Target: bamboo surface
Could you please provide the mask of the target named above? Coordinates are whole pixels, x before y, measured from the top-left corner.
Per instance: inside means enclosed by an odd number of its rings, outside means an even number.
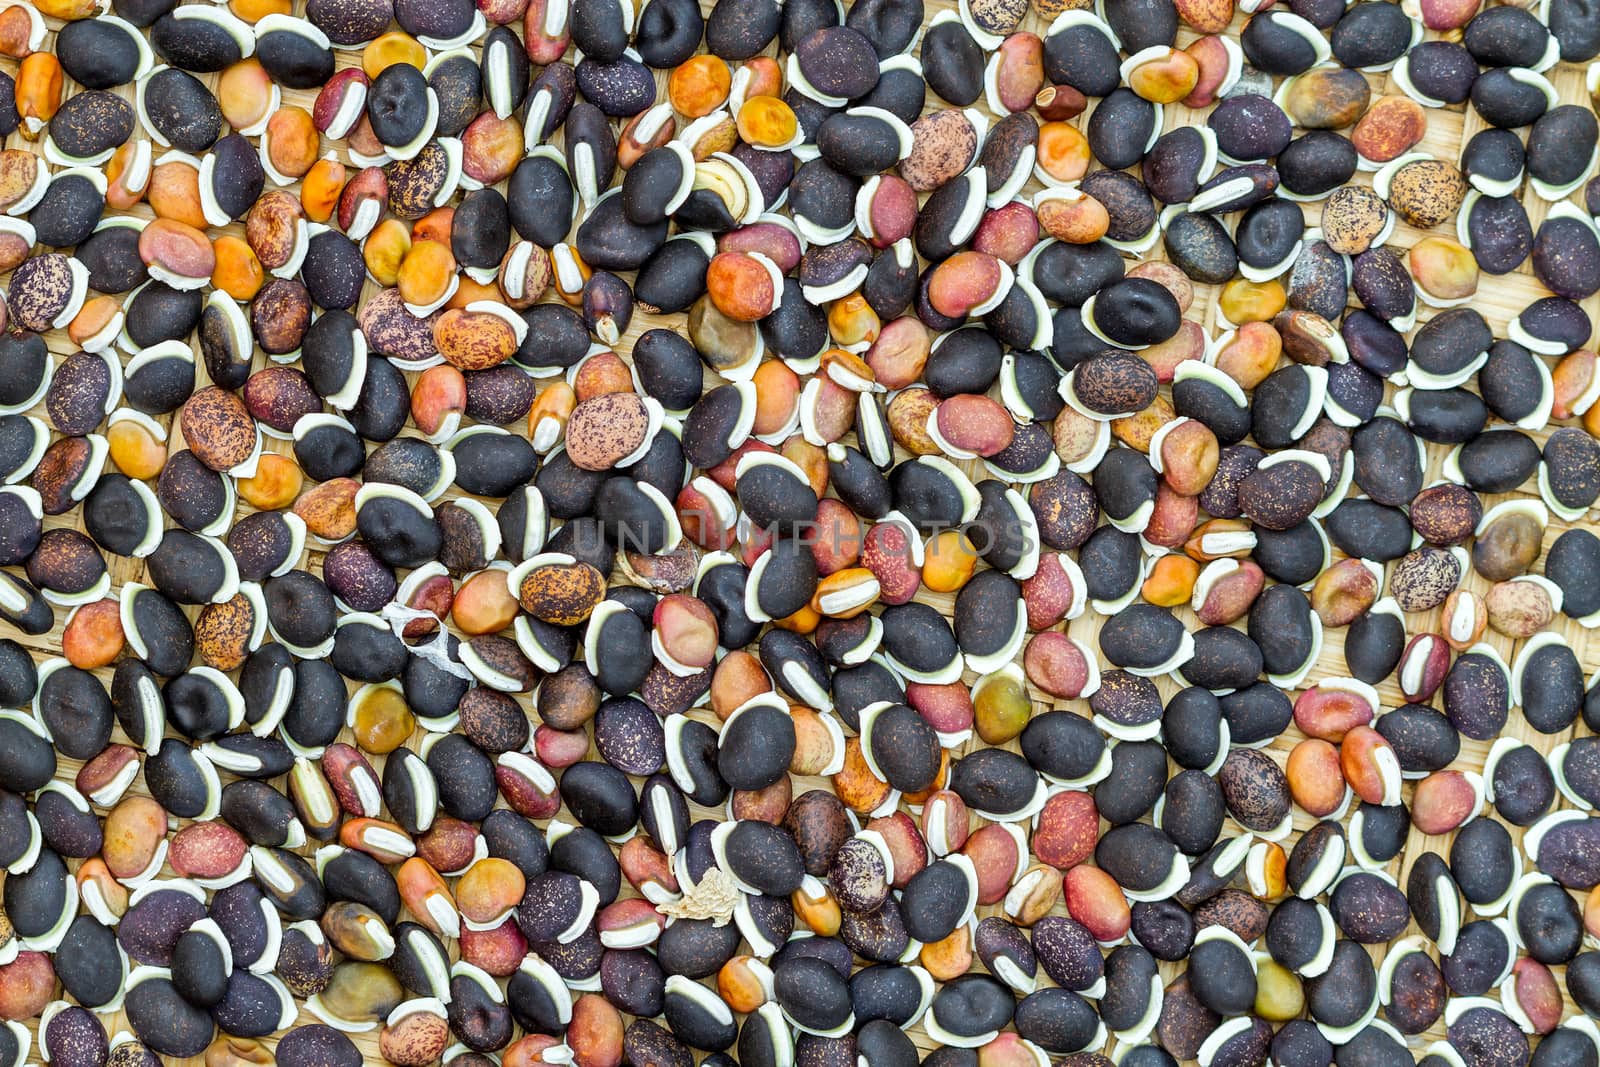
[[[1547,293],[1525,265],[1504,277],[1483,276],[1473,306],[1482,312],[1498,337],[1503,337],[1508,323],[1523,307]],[[1428,135],[1419,147],[1445,160],[1456,161],[1463,143],[1485,125],[1470,108],[1428,109]],[[1600,641],[1591,643],[1591,632],[1560,615],[1550,626],[1574,649],[1588,676],[1600,668]],[[1387,866],[1402,887],[1415,858],[1429,851],[1448,854],[1449,836],[1429,837],[1413,829],[1403,853]],[[1342,652],[1343,631],[1327,631],[1320,657],[1304,683],[1348,675]],[[69,611],[57,608],[55,628],[43,636],[24,636],[0,622],[0,634],[18,639],[40,661],[59,654],[62,630]],[[1575,728],[1554,736],[1539,735],[1514,710],[1503,735],[1523,740],[1545,753],[1586,730],[1580,721]],[[1588,104],[1583,67],[1562,63],[1547,73],[1565,103]],[[1220,333],[1216,304],[1218,287],[1196,284],[1194,301],[1186,316],[1201,323],[1212,339]],[[659,317],[638,313],[617,351],[627,360],[633,339],[649,328],[665,326],[686,334],[683,316]],[[107,556],[114,592],[130,581],[147,581],[143,561]],[[1456,769],[1480,770],[1490,745],[1463,739]],[[1164,112],[1164,129],[1203,123],[1205,113],[1170,104]],[[1101,622],[1091,611],[1068,625],[1068,633],[1096,649],[1095,636]],[[1281,763],[1301,736],[1293,725],[1265,750]],[[1536,230],[1550,207],[1525,186],[1520,195]],[[1087,714],[1085,701],[1056,701],[1036,689],[1033,693],[1036,713],[1056,706]],[[1390,244],[1402,253],[1424,235],[1398,220]],[[1521,645],[1491,630],[1484,637],[1510,664]],[[1407,617],[1408,634],[1439,630],[1437,612]],[[380,1063],[376,1030],[351,1036],[371,1062]],[[1446,449],[1429,445],[1426,483],[1440,479]],[[46,335],[50,350],[58,360],[76,350],[62,330]],[[1400,90],[1387,72],[1369,75],[1376,100],[1380,94],[1398,94]],[[81,526],[81,507],[64,515],[46,518],[45,527]],[[1405,703],[1392,679],[1377,688],[1387,708]],[[1531,481],[1513,495],[1483,497],[1485,510],[1501,500],[1519,496],[1537,498],[1537,486]],[[181,429],[172,415],[158,420],[170,427],[169,452],[183,448]],[[829,788],[827,779],[796,777],[793,783],[794,796],[813,788]],[[949,614],[954,597],[923,591],[919,598]],[[322,550],[310,544],[300,564],[316,573],[321,567]],[[1021,27],[1043,35],[1048,27],[1048,20],[1031,10]],[[309,109],[315,93],[284,91],[284,101]],[[1411,1043],[1419,1059],[1428,1042],[1443,1036],[1442,1024]],[[952,0],[926,0],[927,19],[956,6]],[[1462,584],[1480,595],[1488,591],[1490,583],[1470,572]],[[58,777],[70,783],[80,766],[75,761],[62,759]],[[128,1027],[122,1014],[116,1013],[103,1017],[109,1034]],[[1554,517],[1545,539],[1546,550],[1566,526]],[[266,437],[263,447],[289,455],[290,443]],[[15,134],[4,145],[38,151],[39,146]],[[359,65],[359,52],[338,52],[339,66]],[[1157,681],[1164,699],[1180,688],[1168,677]],[[694,817],[726,818],[726,813],[691,806]],[[1315,821],[1296,808],[1296,835]],[[1600,296],[1583,302],[1592,322],[1600,305]],[[918,1026],[912,1033],[921,1048],[935,1047]],[[1320,204],[1305,205],[1309,225],[1316,225]],[[692,716],[717,724],[708,707],[694,709]],[[1181,971],[1181,965],[1162,964],[1163,975],[1169,980]],[[1176,612],[1190,628],[1199,626],[1186,607]],[[517,697],[537,723],[530,694]],[[198,386],[206,383],[205,362],[197,360]],[[333,150],[345,158],[342,145],[324,141],[323,152]],[[1420,306],[1418,327],[1432,315],[1432,308]],[[945,106],[930,90],[928,111]],[[60,25],[51,20],[46,49],[53,47],[54,32]],[[1245,19],[1238,14],[1229,33],[1236,36]],[[1185,27],[1180,32],[1180,46],[1196,36]],[[317,1019],[302,1008],[299,1022],[304,1025]],[[1159,244],[1143,258],[1165,258]],[[256,353],[255,369],[268,365],[264,354]],[[1372,175],[1360,172],[1355,181],[1369,185]],[[149,217],[149,209],[141,203],[132,213]],[[1223,835],[1241,832],[1230,819]],[[1373,946],[1374,961],[1382,959],[1384,946]],[[1435,231],[1454,236],[1453,222]],[[17,64],[6,59],[0,66],[13,73]],[[111,669],[95,672],[109,685]],[[218,78],[212,74],[201,79],[214,88]],[[133,787],[134,792],[145,791],[142,776]],[[1579,1011],[1569,1000],[1565,1008],[1569,1016]],[[657,77],[665,99],[665,73]],[[119,91],[132,102],[132,86]],[[1087,113],[1073,121],[1082,127],[1088,119]],[[1405,796],[1409,803],[1413,783],[1406,783]],[[369,278],[366,296],[378,290]],[[1520,840],[1521,830],[1509,826],[1514,839]],[[185,1062],[183,1067],[197,1067],[200,1058]],[[975,740],[962,747],[963,752],[981,744]],[[446,499],[460,495],[454,487],[445,494]],[[421,731],[409,743],[414,747],[421,741]],[[241,500],[239,515],[251,510]],[[997,908],[982,908],[980,914],[999,912]],[[303,0],[296,0],[296,12],[303,12]],[[127,740],[117,728],[113,740]],[[226,232],[243,232],[240,226],[230,226]],[[1024,195],[1030,195],[1037,185],[1031,182]],[[1533,435],[1542,442],[1549,430]],[[1557,807],[1571,806],[1558,796]],[[711,0],[702,0],[706,11],[713,6]],[[1581,206],[1581,190],[1572,198]],[[39,1060],[37,1042],[31,1059]],[[381,766],[381,757],[373,757],[374,764]],[[625,883],[623,896],[632,895]],[[707,371],[708,384],[716,379]],[[42,408],[32,413],[45,417]],[[68,93],[78,89],[69,83]]]

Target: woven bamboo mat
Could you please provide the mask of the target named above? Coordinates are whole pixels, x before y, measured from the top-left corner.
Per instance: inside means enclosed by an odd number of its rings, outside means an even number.
[[[1503,277],[1482,276],[1474,306],[1485,316],[1498,338],[1505,336],[1506,325],[1528,304],[1547,294],[1526,265]],[[1427,109],[1428,134],[1419,148],[1445,160],[1458,161],[1461,146],[1486,124],[1469,108]],[[1591,643],[1590,632],[1561,615],[1550,625],[1577,654],[1587,677],[1600,668],[1600,636]],[[1402,886],[1415,858],[1427,852],[1447,853],[1450,837],[1425,835],[1413,829],[1403,852],[1387,866]],[[45,636],[29,637],[0,622],[0,635],[18,639],[40,661],[58,654],[67,610],[57,608],[55,626]],[[1349,674],[1342,655],[1343,631],[1329,630],[1319,658],[1304,684]],[[1585,730],[1582,723],[1562,734],[1546,736],[1533,731],[1515,710],[1503,734],[1547,752]],[[1583,67],[1563,63],[1546,73],[1565,103],[1588,104]],[[1216,304],[1219,288],[1196,283],[1194,300],[1185,317],[1198,321],[1212,338],[1220,333]],[[663,326],[687,333],[683,316],[650,316],[639,312],[616,351],[628,360],[633,339],[648,329]],[[148,581],[142,561],[108,556],[114,596],[126,582]],[[1481,770],[1490,745],[1463,739],[1455,769]],[[1205,112],[1170,104],[1164,111],[1164,130],[1204,123]],[[1069,624],[1068,632],[1094,649],[1101,620],[1090,612]],[[1281,764],[1302,735],[1292,726],[1265,750]],[[1409,248],[1425,234],[1397,220],[1390,245],[1400,252]],[[1036,714],[1056,706],[1087,714],[1086,701],[1056,701],[1040,691],[1033,691]],[[1535,230],[1551,207],[1525,187],[1521,197]],[[1408,634],[1440,630],[1436,612],[1406,617]],[[1484,637],[1510,664],[1521,645],[1491,630]],[[77,349],[61,330],[45,336],[50,350],[58,361]],[[376,1030],[351,1036],[371,1062],[380,1063]],[[1426,483],[1440,478],[1446,449],[1429,444]],[[1401,92],[1389,74],[1368,75],[1374,98]],[[64,515],[46,518],[45,527],[81,526],[81,507]],[[1405,703],[1392,679],[1378,687],[1385,708]],[[169,453],[184,448],[175,415],[158,420],[169,428]],[[1483,498],[1485,510],[1504,499],[1538,496],[1532,480],[1512,495]],[[827,779],[794,777],[793,795],[815,788],[830,788]],[[919,597],[949,615],[954,597],[924,591]],[[1442,1025],[1411,1041],[1418,1059],[1429,1042],[1444,1035]],[[310,109],[315,93],[284,91],[284,102]],[[323,551],[309,545],[300,566],[319,572]],[[1021,27],[1044,35],[1049,22],[1031,10]],[[957,5],[951,0],[926,0],[927,20]],[[1491,584],[1470,572],[1462,584],[1481,596]],[[70,783],[80,764],[63,758],[58,777]],[[128,1027],[121,1013],[103,1018],[109,1034]],[[37,151],[39,146],[14,133],[4,146]],[[290,443],[264,437],[264,448],[291,455]],[[1546,532],[1545,549],[1567,527],[1556,519]],[[724,818],[726,813],[691,805],[693,817]],[[359,65],[360,53],[338,52],[339,66]],[[1296,808],[1295,836],[1315,821]],[[1583,302],[1592,323],[1600,309],[1600,296]],[[1179,688],[1165,677],[1157,682],[1165,700]],[[937,1046],[917,1027],[911,1034],[925,1050]],[[1309,226],[1317,223],[1321,205],[1305,206]],[[1168,981],[1181,971],[1181,965],[1162,964],[1162,974]],[[1176,612],[1192,630],[1199,625],[1186,607]],[[716,725],[709,708],[697,708],[690,714]],[[517,698],[536,723],[532,699],[526,695]],[[44,49],[52,49],[58,22],[48,20],[50,32]],[[1179,33],[1179,47],[1197,36],[1185,26]],[[207,381],[204,361],[197,359],[198,387]],[[1419,327],[1434,311],[1419,303]],[[323,153],[333,149],[349,164],[341,146],[324,142]],[[1142,258],[1166,258],[1159,244]],[[1228,33],[1236,36],[1245,19],[1238,15]],[[930,90],[928,111],[944,106]],[[14,74],[16,62],[0,59],[0,67]],[[1240,833],[1241,828],[1229,820],[1224,836]],[[1374,961],[1382,961],[1384,946],[1372,946]],[[132,213],[149,218],[149,208],[141,203]],[[1360,172],[1354,181],[1369,185],[1372,175]],[[317,1021],[302,1008],[299,1024]],[[254,370],[268,364],[264,356],[257,352]],[[108,668],[96,672],[107,685],[112,671]],[[1453,221],[1437,231],[1454,237]],[[218,76],[200,76],[214,90]],[[363,299],[378,290],[370,278]],[[135,794],[145,791],[142,776],[133,787]],[[1403,792],[1409,804],[1413,784],[1407,782]],[[1580,1011],[1568,999],[1566,1016]],[[1031,182],[1022,195],[1029,197],[1038,186]],[[665,100],[665,73],[657,76]],[[304,11],[304,0],[295,0],[296,14]],[[962,753],[981,744],[975,740],[962,747]],[[1509,826],[1514,840],[1520,840],[1521,830]],[[239,516],[252,510],[240,500]],[[1081,127],[1089,117],[1088,113],[1073,121]],[[184,1061],[184,1067],[198,1067],[200,1060]],[[132,103],[132,87],[120,91]],[[970,473],[978,476],[980,464],[970,464]],[[714,5],[712,0],[701,0],[706,12]],[[409,743],[414,747],[421,741],[420,731]],[[980,914],[996,913],[999,908],[982,908]],[[113,740],[126,741],[118,727]],[[236,224],[223,232],[243,233]],[[452,487],[445,499],[461,495]],[[1558,795],[1558,807],[1571,806]],[[969,673],[964,680],[971,684],[977,677]],[[1581,190],[1572,198],[1581,206]],[[68,82],[68,95],[79,88]],[[1533,435],[1542,442],[1548,431]],[[624,883],[623,896],[633,895]],[[1583,524],[1592,524],[1593,510]],[[708,384],[717,380],[707,371]]]

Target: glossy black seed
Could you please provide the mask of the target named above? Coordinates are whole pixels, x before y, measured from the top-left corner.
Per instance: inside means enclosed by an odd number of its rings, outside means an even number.
[[[153,73],[144,85],[143,109],[151,124],[178,150],[197,154],[209,149],[222,133],[222,115],[216,99],[202,82],[186,72],[175,67]],[[269,34],[260,43],[264,50],[273,38],[284,34]]]
[[[1164,792],[1162,828],[1186,854],[1196,855],[1209,849],[1216,841],[1221,830],[1225,809],[1221,790],[1212,777],[1197,769],[1183,770],[1167,782]]]
[[[1157,46],[1171,46],[1175,43],[1178,26],[1178,13],[1175,6],[1162,0],[1114,0],[1101,6],[1102,16],[1129,54]]]
[[[1358,872],[1340,880],[1329,897],[1329,909],[1342,933],[1356,942],[1368,944],[1384,943],[1392,940],[1404,930],[1410,918],[1406,896],[1391,882],[1372,872]]]
[[[1567,969],[1566,978],[1568,991],[1576,1003],[1580,1005],[1585,1011],[1589,1011],[1600,1005],[1600,952],[1585,952],[1574,959]]]
[[[1490,127],[1476,133],[1462,149],[1461,164],[1463,176],[1476,187],[1492,187],[1489,183],[1517,182],[1523,173],[1525,157],[1523,142],[1511,131]]]
[[[1547,965],[1558,965],[1568,963],[1582,947],[1584,931],[1581,913],[1576,902],[1564,888],[1554,883],[1542,883],[1531,886],[1516,898],[1514,912],[1511,917],[1516,926],[1520,940],[1531,958]]]
[[[135,35],[107,20],[90,18],[67,22],[58,33],[54,50],[67,74],[86,89],[97,90],[111,89],[131,82],[138,70],[140,57]]]
[[[1354,941],[1335,941],[1332,962],[1323,974],[1307,981],[1306,990],[1308,1008],[1313,1019],[1329,1026],[1351,1025],[1364,1015],[1377,995],[1376,973],[1367,951]]]
[[[1289,144],[1292,134],[1292,122],[1279,106],[1267,97],[1245,94],[1227,98],[1219,102],[1207,118],[1207,124],[1216,136],[1218,152],[1221,156],[1236,162],[1264,160],[1277,156]]]
[[[1522,685],[1520,695],[1524,718],[1540,733],[1551,734],[1564,730],[1575,722],[1583,706],[1583,671],[1572,649],[1560,643],[1550,643],[1536,649],[1523,661]]]
[[[1194,656],[1182,668],[1183,677],[1189,682],[1216,691],[1243,689],[1252,684],[1263,668],[1262,651],[1253,639],[1241,631],[1226,626],[1216,626],[1196,630],[1193,635],[1195,646]]]
[[[1149,604],[1132,604],[1105,622],[1099,635],[1100,648],[1109,661],[1116,665],[1138,669],[1153,669],[1168,663],[1178,652],[1184,632],[1183,624],[1169,612]]]
[[[170,979],[155,974],[128,991],[122,1007],[129,1024],[139,1039],[153,1051],[165,1056],[184,1057],[199,1055],[210,1041],[214,1032],[213,1020],[206,1011],[190,1004],[179,995]]]
[[[1136,164],[1152,146],[1152,139],[1157,132],[1155,107],[1126,87],[1119,87],[1105,97],[1091,115],[1085,131],[1092,153],[1108,167],[1119,169]]]
[[[1231,739],[1238,744],[1258,744],[1278,735],[1286,728],[1292,716],[1292,704],[1279,688],[1267,681],[1259,681],[1220,697],[1223,716],[1229,727]]]
[[[1369,500],[1347,498],[1325,517],[1323,524],[1332,544],[1347,555],[1383,562],[1399,558],[1411,549],[1412,530],[1406,513],[1398,508],[1377,504]]]
[[[1200,769],[1210,768],[1220,755],[1222,711],[1218,698],[1208,690],[1192,687],[1179,691],[1168,703],[1162,718],[1162,741],[1174,761],[1185,768]]]
[[[1539,448],[1532,438],[1516,430],[1491,430],[1480,434],[1461,447],[1458,460],[1466,485],[1479,493],[1507,493],[1523,484],[1537,470],[1540,460]]]
[[[1106,235],[1107,240],[1134,241],[1144,238],[1157,223],[1157,209],[1149,192],[1141,182],[1126,172],[1103,169],[1091,173],[1080,181],[1079,188],[1106,207],[1111,220]]]
[[[1579,1030],[1571,1027],[1560,1027],[1541,1038],[1533,1053],[1530,1063],[1533,1067],[1554,1067],[1558,1064],[1571,1064],[1575,1067],[1593,1067],[1600,1059],[1591,1040]]]
[[[1143,823],[1130,823],[1111,829],[1101,837],[1095,852],[1096,864],[1113,876],[1122,887],[1141,893],[1152,891],[1161,885],[1170,877],[1177,854],[1176,846],[1161,830]]]
[[[1447,1038],[1451,1046],[1470,1067],[1508,1067],[1527,1063],[1529,1056],[1528,1039],[1518,1026],[1497,1007],[1474,1007],[1460,1012],[1448,1026]]]
[[[1102,27],[1081,23],[1047,35],[1044,42],[1044,61],[1046,77],[1053,83],[1064,84],[1076,89],[1088,97],[1105,97],[1118,87],[1120,61],[1116,42]]]
[[[1240,34],[1240,44],[1246,57],[1255,68],[1274,75],[1295,75],[1309,69],[1317,62],[1317,54],[1310,41],[1297,25],[1269,11],[1267,18],[1251,20]]]
[[[1138,941],[1158,959],[1170,962],[1186,958],[1195,933],[1194,922],[1188,911],[1175,901],[1135,902],[1131,910],[1131,931]]]
[[[1512,272],[1527,259],[1534,246],[1534,232],[1525,210],[1515,197],[1495,197],[1483,196],[1474,201],[1468,210],[1466,226],[1470,246],[1479,266],[1487,274],[1498,275]],[[1547,248],[1547,253],[1559,252],[1556,235],[1578,232],[1562,227],[1552,232],[1552,240]]]
[[[1495,812],[1513,825],[1524,826],[1532,824],[1548,810],[1555,799],[1555,786],[1548,763],[1530,745],[1521,745],[1502,754],[1489,777],[1489,784],[1493,787]]]
[[[1351,6],[1334,26],[1330,38],[1333,55],[1346,68],[1376,67],[1392,63],[1404,54],[1411,42],[1413,24],[1399,4],[1384,2],[1364,2]]]
[[[1421,774],[1442,769],[1450,764],[1459,752],[1459,739],[1453,726],[1441,713],[1424,705],[1406,705],[1389,715],[1383,715],[1374,726],[1393,746],[1403,771]]]
[[[1571,529],[1562,533],[1551,547],[1545,561],[1544,574],[1563,590],[1562,612],[1570,618],[1584,618],[1600,610],[1600,577],[1596,576],[1595,567],[1600,565],[1600,539],[1583,529]]]
[[[1451,870],[1467,901],[1472,904],[1485,904],[1497,899],[1510,888],[1513,873],[1511,853],[1514,847],[1505,828],[1493,820],[1474,820],[1461,827],[1451,847],[1450,860]]]
[[[1185,212],[1176,216],[1170,221],[1163,238],[1168,257],[1191,279],[1210,284],[1221,284],[1234,276],[1239,262],[1237,251],[1225,227],[1211,215]]]
[[[1504,128],[1516,128],[1530,126],[1545,113],[1550,105],[1537,76],[1527,80],[1528,71],[1497,68],[1480,74],[1472,84],[1470,96],[1473,107],[1486,122],[1493,126]]]
[[[1078,307],[1102,288],[1123,277],[1126,266],[1115,248],[1103,242],[1080,245],[1058,242],[1045,247],[1035,260],[1034,282],[1048,299],[1069,307]]]
[[[1448,105],[1460,104],[1468,98],[1478,74],[1476,63],[1467,49],[1457,42],[1434,40],[1420,43],[1407,54],[1407,71],[1413,86],[1420,94]]]
[[[583,824],[607,836],[622,835],[635,824],[637,812],[637,795],[625,774],[608,764],[586,761],[572,765],[561,776],[562,796],[577,819]]]
[[[647,8],[639,13],[634,43],[645,63],[655,69],[670,69],[686,61],[699,45],[705,25],[698,5],[680,0],[669,0],[654,10]]]
[[[1462,388],[1419,391],[1411,396],[1407,412],[1407,425],[1417,435],[1427,441],[1443,444],[1459,444],[1469,440],[1482,430],[1487,423],[1488,411],[1482,400],[1474,393]]]

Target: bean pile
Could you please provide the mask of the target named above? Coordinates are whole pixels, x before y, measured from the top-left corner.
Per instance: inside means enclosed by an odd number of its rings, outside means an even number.
[[[1600,1040],[1600,688],[1563,634],[1600,624],[1600,373],[1583,304],[1600,290],[1596,119],[1550,80],[1600,54],[1600,8],[1593,1],[1357,0],[1220,0],[857,0],[354,0],[36,0],[0,10],[0,596],[0,746],[0,1067],[148,1067],[196,1056],[208,1067],[361,1067],[357,1035],[394,1067],[721,1067],[1177,1067],[1598,1067]],[[1514,271],[1544,288],[1498,337],[1477,305]],[[1473,117],[1458,161],[1429,151],[1430,114]],[[1346,676],[1317,669],[1336,633]]]

